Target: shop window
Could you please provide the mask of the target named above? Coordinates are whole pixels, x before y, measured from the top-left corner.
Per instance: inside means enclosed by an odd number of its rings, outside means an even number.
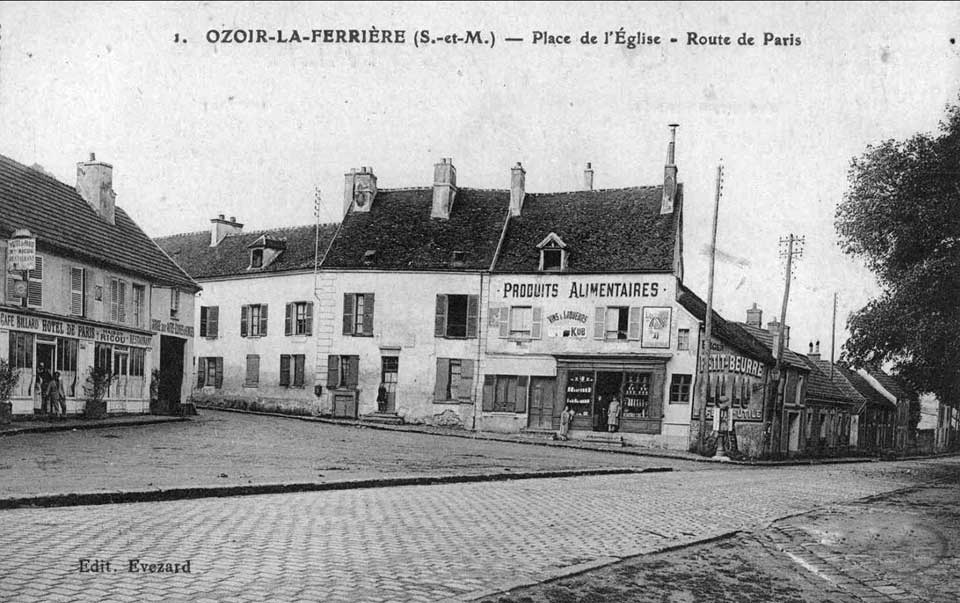
[[[202,357],[198,359],[198,369],[197,373],[198,377],[197,388],[207,387],[222,388],[223,368],[223,357]]]
[[[689,403],[692,383],[692,375],[684,374],[675,374],[671,376],[670,394],[669,403]]]
[[[285,315],[285,336],[298,335],[304,335],[308,336],[312,335],[313,309],[313,302],[296,302],[286,304]]]
[[[268,315],[268,307],[266,304],[242,305],[241,312],[241,337],[262,337],[267,335]]]
[[[200,337],[211,338],[218,338],[219,306],[202,306],[200,309],[200,318],[199,333]]]
[[[333,389],[356,388],[358,385],[359,369],[359,355],[334,355],[332,354],[328,356],[327,373],[327,388]]]
[[[178,318],[179,314],[180,306],[180,291],[176,288],[171,288],[170,309],[170,317],[174,319]]]
[[[529,377],[522,375],[486,375],[484,379],[483,404],[483,411],[500,412],[525,413],[527,404]]]
[[[478,329],[479,295],[444,295],[436,295],[435,337],[462,338],[477,338]]]
[[[133,302],[133,326],[142,327],[145,325],[145,316],[146,306],[145,302],[146,298],[145,293],[145,285],[133,284],[132,286]]]
[[[474,372],[474,360],[468,359],[437,358],[437,376],[434,399],[438,402],[458,400],[469,400],[472,395]]]
[[[85,294],[86,278],[86,272],[84,268],[80,267],[71,267],[70,272],[71,302],[70,309],[70,313],[75,316],[86,316],[86,298]]]
[[[344,295],[343,318],[343,335],[362,336],[373,336],[374,306],[375,297],[373,293],[348,293]]]
[[[247,355],[246,359],[245,376],[244,387],[259,387],[260,358],[259,355]]]
[[[66,396],[72,397],[76,395],[77,367],[78,340],[65,338],[57,338],[57,344],[55,366],[55,370],[61,373],[61,382],[64,388],[64,392]]]
[[[678,333],[677,338],[678,339],[677,348],[679,350],[690,350],[690,329],[678,329]]]
[[[305,378],[305,355],[298,354],[296,355],[281,355],[280,360],[280,374],[279,385],[287,387],[303,387]]]
[[[625,416],[639,418],[660,419],[659,408],[655,409],[651,403],[651,375],[647,373],[626,373],[624,377],[624,397],[623,412]]]
[[[34,348],[35,338],[33,334],[15,331],[9,331],[9,342],[8,361],[12,367],[19,375],[15,391],[11,392],[13,396],[23,397],[32,395],[34,356]]]

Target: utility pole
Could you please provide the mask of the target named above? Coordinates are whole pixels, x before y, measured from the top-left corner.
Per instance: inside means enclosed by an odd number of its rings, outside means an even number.
[[[321,219],[320,221],[322,203],[321,190],[318,185],[315,189],[314,209],[315,221],[315,251],[314,274],[314,297],[319,300],[316,292],[318,285],[319,248],[320,228]]]
[[[790,284],[793,277],[793,259],[795,255],[799,259],[802,255],[805,238],[791,234],[786,237],[780,237],[780,257],[786,260],[785,277],[785,286],[781,309],[779,332],[777,338],[777,344],[775,352],[776,362],[773,378],[774,382],[774,399],[771,404],[772,416],[765,421],[764,432],[767,443],[768,452],[773,452],[774,443],[779,448],[782,410],[784,402],[786,378],[784,374],[784,364],[783,360],[786,335],[786,319],[790,288]],[[771,431],[776,432],[775,439]]]
[[[831,346],[830,369],[830,374],[829,376],[832,383],[834,374],[835,348],[836,319],[837,307],[837,294],[835,291],[833,298],[833,313],[831,335]]]
[[[723,176],[723,167],[721,162],[717,169],[716,190],[712,226],[712,232],[710,248],[710,258],[705,320],[705,331],[701,346],[700,372],[698,394],[700,402],[698,445],[698,451],[704,455],[706,435],[706,413],[708,390],[710,349],[712,333],[712,314],[716,247],[719,205],[722,188]],[[718,407],[714,412],[719,412]]]

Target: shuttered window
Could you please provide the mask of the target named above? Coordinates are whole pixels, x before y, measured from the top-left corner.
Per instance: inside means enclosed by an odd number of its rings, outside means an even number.
[[[529,377],[524,375],[485,375],[483,391],[483,411],[525,413],[526,411],[529,385]]]
[[[223,372],[223,357],[202,357],[198,359],[198,367],[197,374],[198,378],[197,387],[200,388],[207,387],[222,388]]]
[[[203,306],[200,310],[200,336],[208,338],[218,338],[219,306]]]
[[[436,402],[453,401],[468,401],[472,398],[474,363],[472,359],[437,358],[437,375],[434,398]]]
[[[85,316],[86,310],[85,287],[85,269],[81,267],[70,267],[70,293],[71,297],[70,308],[70,314],[77,316]]]
[[[295,302],[286,304],[285,315],[285,326],[284,328],[285,336],[298,335],[304,335],[308,336],[312,335],[313,311],[313,302]]]
[[[289,387],[303,387],[305,379],[305,355],[281,355],[280,364],[280,374],[279,385]]]
[[[444,295],[437,295],[435,319],[435,336],[453,338],[474,338],[478,336],[479,301],[479,295]]]
[[[126,322],[126,282],[119,279],[111,279],[110,284],[110,315],[111,321],[121,323]]]
[[[241,311],[241,337],[259,337],[267,335],[268,315],[268,307],[265,303],[258,305],[250,305],[242,306]]]
[[[331,389],[354,388],[358,387],[359,367],[359,355],[334,355],[332,354],[328,356],[327,375],[327,387]]]
[[[144,323],[146,308],[145,285],[132,284],[132,288],[133,300],[132,304],[133,312],[133,325],[139,327],[143,327]]]
[[[244,387],[258,387],[259,383],[260,365],[260,359],[259,355],[246,355],[246,362],[245,378]]]
[[[42,307],[43,303],[43,257],[37,255],[35,258],[35,269],[28,271],[27,278],[27,305],[34,307]]]
[[[170,310],[170,314],[171,318],[177,318],[179,314],[180,304],[180,291],[176,288],[171,288]]]
[[[373,336],[374,307],[375,297],[373,293],[348,293],[344,295],[343,316],[343,335],[364,336]]]

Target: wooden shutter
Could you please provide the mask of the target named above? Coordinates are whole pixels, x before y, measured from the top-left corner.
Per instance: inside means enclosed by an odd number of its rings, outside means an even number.
[[[126,281],[119,281],[118,302],[118,321],[122,323],[126,323]]]
[[[461,399],[468,400],[472,398],[473,379],[474,367],[474,360],[470,359],[463,359],[461,362],[461,377],[460,388],[457,396]]]
[[[346,385],[349,387],[358,387],[359,367],[359,356],[350,356],[348,362],[348,368]]]
[[[280,363],[279,386],[290,386],[290,361],[291,359],[289,355],[281,355],[280,359]]]
[[[594,339],[604,339],[605,325],[605,313],[606,309],[603,307],[595,307],[594,334]]]
[[[344,294],[343,313],[343,335],[352,335],[353,333],[355,306],[355,295],[346,293]]]
[[[287,303],[285,306],[284,336],[289,336],[293,334],[293,317],[292,315],[294,311],[295,304]]]
[[[312,336],[313,309],[313,302],[306,303],[306,326],[304,334],[308,336]]]
[[[249,306],[245,305],[241,309],[241,325],[240,329],[241,333],[241,337],[247,337],[248,332],[249,312]]]
[[[482,402],[482,411],[489,412],[494,410],[494,393],[496,381],[496,375],[484,375]]]
[[[364,298],[363,333],[365,335],[373,335],[374,313],[374,293],[365,293]]]
[[[665,379],[665,372],[658,371],[651,374],[650,401],[648,416],[651,419],[659,420],[663,418]]]
[[[261,305],[260,326],[260,336],[267,336],[268,316],[268,306],[265,304]]]
[[[27,294],[28,305],[38,307],[42,306],[42,291],[43,269],[43,258],[38,255],[35,258],[35,269],[28,272]]]
[[[222,388],[223,376],[223,357],[218,357],[214,359],[215,363],[215,388]]]
[[[71,312],[74,315],[85,316],[85,296],[84,292],[85,282],[85,272],[84,268],[74,267],[70,267]]]
[[[246,370],[245,383],[249,385],[254,385],[259,383],[259,355],[247,355],[246,360]]]
[[[294,380],[293,385],[301,388],[304,384],[305,376],[305,355],[300,354],[298,355],[294,355]]]
[[[516,377],[516,387],[514,391],[515,412],[521,413],[526,412],[529,377],[524,375]]]
[[[435,322],[435,337],[444,337],[446,333],[447,307],[447,296],[439,293],[436,297]]]
[[[628,339],[633,340],[639,340],[641,336],[641,307],[629,307],[629,314]]]
[[[217,306],[208,307],[208,313],[207,336],[214,338],[218,337],[219,307]]]
[[[200,388],[204,387],[204,384],[207,366],[207,359],[203,357],[198,358],[197,383],[197,387]]]
[[[540,339],[542,330],[542,308],[539,306],[533,306],[532,311],[531,338],[534,339]]]
[[[199,334],[202,338],[207,336],[207,327],[208,307],[201,307],[200,317]]]
[[[469,295],[467,299],[467,329],[466,336],[469,338],[476,338],[478,334],[479,308],[479,295]]]
[[[505,338],[509,337],[509,330],[510,326],[509,322],[510,318],[511,308],[507,307],[501,307],[500,312],[499,334],[499,338]]]
[[[117,322],[119,313],[118,304],[119,284],[117,279],[111,279],[110,284],[110,301],[111,305],[110,318],[111,322]]]
[[[488,308],[488,327],[499,327],[500,321],[500,308],[495,306]]]
[[[437,369],[435,385],[435,401],[443,401],[448,399],[446,395],[447,389],[449,385],[449,379],[450,359],[446,358],[437,358]]]
[[[328,389],[335,389],[339,384],[339,371],[340,359],[339,355],[328,355],[327,374],[327,385]]]

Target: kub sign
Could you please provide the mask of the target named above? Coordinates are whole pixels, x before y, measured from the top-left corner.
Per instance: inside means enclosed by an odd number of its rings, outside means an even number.
[[[7,271],[23,271],[35,269],[36,247],[36,239],[32,238],[15,237],[8,241],[7,258]]]

